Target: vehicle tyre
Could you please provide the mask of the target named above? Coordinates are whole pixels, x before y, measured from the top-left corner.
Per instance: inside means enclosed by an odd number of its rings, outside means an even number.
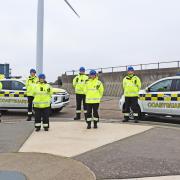
[[[145,121],[146,119],[145,113],[140,112],[140,120]]]
[[[8,110],[1,110],[2,115],[3,114],[7,114]]]
[[[61,111],[62,111],[63,107],[55,109],[51,109],[52,113],[57,113]]]

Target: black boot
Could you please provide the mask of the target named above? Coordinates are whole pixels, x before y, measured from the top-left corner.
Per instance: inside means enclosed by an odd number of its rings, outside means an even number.
[[[139,118],[135,118],[134,121],[135,119],[134,123],[139,123]]]
[[[139,116],[135,116],[134,119],[134,123],[139,123],[139,118],[140,120]]]
[[[84,114],[85,120],[87,120],[87,113]]]
[[[91,122],[87,122],[88,126],[87,124],[87,129],[91,129]]]
[[[97,121],[94,121],[94,129],[97,129],[99,127],[97,125]]]
[[[44,128],[44,131],[49,131],[49,128],[45,127],[47,128]]]
[[[39,132],[41,128],[40,127],[36,128],[35,132],[36,131],[37,132]]]
[[[80,120],[81,119],[80,115],[82,114],[78,113],[77,113],[75,118],[73,119],[76,120]]]
[[[32,116],[28,116],[27,120],[25,121],[31,121],[32,120]]]
[[[122,122],[128,122],[129,121],[129,117],[124,117],[124,118]]]

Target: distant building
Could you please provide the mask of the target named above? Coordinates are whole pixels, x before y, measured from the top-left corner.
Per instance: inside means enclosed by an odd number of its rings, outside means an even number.
[[[7,78],[11,76],[11,71],[10,73],[11,68],[10,70],[10,65],[8,64],[0,64],[0,74],[2,74]]]

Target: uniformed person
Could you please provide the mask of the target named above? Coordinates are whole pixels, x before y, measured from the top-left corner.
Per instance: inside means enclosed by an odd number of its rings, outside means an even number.
[[[87,129],[91,129],[91,123],[93,120],[94,124],[94,128],[98,128],[97,125],[97,124],[99,121],[99,115],[98,111],[100,102],[103,95],[104,89],[102,82],[98,80],[97,74],[95,70],[91,70],[89,75],[89,79],[86,82],[84,91],[86,95],[87,113]]]
[[[86,68],[82,67],[78,70],[80,71],[79,75],[76,76],[73,80],[73,85],[75,89],[76,99],[76,118],[75,116],[74,120],[80,120],[81,118],[81,106],[83,102],[83,107],[84,111],[85,119],[87,118],[87,107],[85,102],[85,98],[86,98],[84,93],[84,89],[85,83],[88,78],[87,74],[86,76],[85,73],[85,69]]]
[[[31,121],[32,117],[32,109],[33,105],[32,104],[34,98],[32,94],[33,93],[33,89],[35,85],[38,81],[38,79],[36,75],[36,71],[35,69],[31,69],[30,72],[30,76],[27,78],[26,83],[27,94],[28,102],[28,116],[27,121]]]
[[[41,74],[37,77],[39,77],[39,81],[36,85],[33,92],[34,99],[33,102],[35,113],[35,125],[36,131],[40,131],[41,127],[41,121],[43,121],[43,127],[45,131],[48,131],[49,129],[49,113],[51,102],[52,91],[52,87],[46,82],[45,78],[46,78],[44,74]]]
[[[130,112],[130,108],[133,112],[133,114],[135,121],[135,123],[137,123],[139,119],[140,115],[140,109],[138,103],[139,92],[141,88],[141,81],[139,77],[135,75],[134,69],[131,65],[129,68],[128,66],[128,71],[127,75],[123,80],[123,85],[125,100],[124,118],[123,122],[127,122],[129,120]]]

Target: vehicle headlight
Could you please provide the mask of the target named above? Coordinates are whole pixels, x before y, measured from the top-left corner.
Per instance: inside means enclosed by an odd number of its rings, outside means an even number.
[[[57,92],[59,93],[54,93],[55,95],[59,95],[64,96],[69,94],[66,92]]]

